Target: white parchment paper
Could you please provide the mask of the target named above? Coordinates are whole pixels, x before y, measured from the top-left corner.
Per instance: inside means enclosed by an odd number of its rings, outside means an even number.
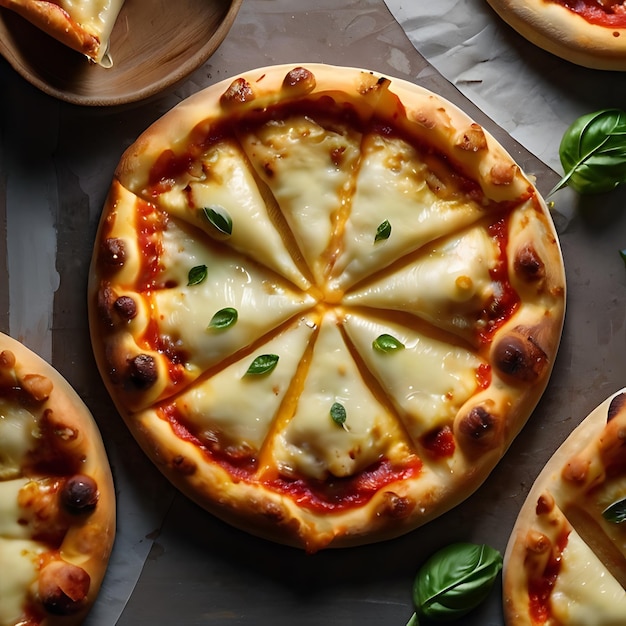
[[[385,0],[387,7],[403,28],[416,49],[446,78],[496,123],[550,167],[562,174],[558,153],[558,147],[563,133],[576,117],[604,107],[615,106],[623,107],[626,100],[626,75],[583,68],[558,58],[538,48],[513,31],[491,8],[485,0]]]

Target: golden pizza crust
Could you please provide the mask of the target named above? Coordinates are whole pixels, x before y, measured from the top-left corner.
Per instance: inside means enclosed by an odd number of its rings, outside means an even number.
[[[597,501],[606,477],[604,465],[617,446],[623,447],[626,405],[622,400],[626,389],[622,389],[608,398],[588,415],[557,450],[537,477],[519,513],[505,552],[503,574],[503,597],[506,626],[530,626],[536,623],[530,618],[528,584],[530,577],[540,577],[550,555],[554,553],[561,532],[567,534],[574,532],[588,545],[604,565],[606,578],[614,577],[623,586],[626,581],[626,555],[619,553],[625,548],[623,528],[602,519],[601,511],[607,505]],[[621,414],[618,420],[612,413],[610,422],[607,426],[610,407]],[[598,624],[604,623],[598,615]],[[556,624],[554,620],[545,624]]]
[[[110,35],[117,16],[117,11],[103,11],[94,21],[101,26],[97,29],[87,24],[80,24],[74,15],[62,8],[59,2],[52,0],[0,0],[0,5],[16,12],[46,33],[70,48],[83,54],[91,60],[104,66],[110,66],[111,62],[107,54]]]
[[[594,69],[621,71],[626,70],[626,29],[606,27],[590,23],[584,18],[556,2],[541,0],[487,0],[491,6],[501,18],[528,40],[547,51],[575,64]]]
[[[308,551],[368,543],[401,535],[451,509],[477,489],[496,465],[533,410],[548,383],[560,339],[565,307],[565,277],[557,236],[546,206],[527,177],[494,138],[454,105],[418,86],[361,69],[308,64],[303,66],[285,65],[258,69],[216,84],[190,97],[149,127],[121,157],[103,212],[90,271],[89,309],[92,344],[103,379],[118,409],[144,451],[180,490],[211,512],[235,526],[276,541],[303,547]],[[494,340],[479,356],[491,363],[492,383],[462,404],[450,426],[456,442],[456,452],[436,469],[425,465],[419,475],[385,485],[365,504],[335,512],[311,510],[258,481],[235,480],[221,465],[210,460],[194,441],[176,436],[169,422],[158,413],[175,389],[167,382],[168,358],[157,350],[149,350],[150,370],[143,373],[147,386],[132,388],[124,374],[146,348],[133,333],[149,327],[150,309],[140,298],[133,304],[132,321],[115,310],[120,298],[131,293],[141,265],[140,252],[132,240],[135,207],[150,201],[155,169],[173,162],[183,180],[201,175],[199,164],[189,163],[187,154],[201,154],[207,133],[225,118],[237,119],[276,105],[287,106],[297,101],[315,102],[328,97],[351,108],[363,124],[370,119],[391,120],[402,135],[440,155],[458,171],[479,184],[486,201],[518,202],[518,213],[509,226],[506,269],[523,304],[498,331]],[[199,374],[183,367],[175,379],[182,389]]]
[[[97,596],[106,571],[116,532],[116,504],[114,486],[107,456],[99,430],[90,412],[81,399],[61,374],[24,345],[0,332],[0,357],[2,361],[0,368],[0,379],[13,378],[17,387],[24,389],[37,402],[29,409],[37,418],[46,420],[47,426],[61,433],[59,441],[60,454],[83,459],[80,469],[82,475],[92,478],[97,486],[98,499],[95,508],[88,513],[77,516],[76,523],[70,526],[59,549],[59,556],[62,561],[81,568],[88,574],[90,581],[84,606],[76,613],[61,616],[47,615],[45,623],[49,626],[58,624],[81,624]]]

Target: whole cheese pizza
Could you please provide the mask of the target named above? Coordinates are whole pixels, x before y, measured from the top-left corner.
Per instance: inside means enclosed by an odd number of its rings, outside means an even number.
[[[100,434],[90,413],[77,394],[59,373],[19,342],[0,333],[0,626],[47,626],[79,624],[83,622],[98,593],[107,566],[115,535],[115,497],[111,473]]]
[[[565,282],[560,250],[550,215],[532,183],[494,139],[455,106],[421,87],[360,69],[314,65],[264,67],[212,86],[185,100],[145,131],[121,158],[102,214],[90,274],[90,321],[93,345],[101,373],[122,416],[145,451],[171,481],[202,506],[241,529],[310,550],[376,541],[404,533],[456,506],[483,482],[531,413],[547,384],[557,351],[564,316]]]
[[[521,510],[506,551],[504,563],[504,602],[507,625],[552,626],[618,626],[626,622],[626,388],[599,405],[572,433],[550,460],[535,482]]]
[[[626,70],[626,3],[622,0],[487,0],[491,6],[509,25],[534,44],[562,58],[582,66],[597,69],[622,71]]]
[[[0,7],[5,7],[16,12],[32,23],[44,32],[71,48],[83,54],[92,61],[104,66],[111,66],[112,60],[108,53],[110,36],[124,2],[124,0],[0,0]]]

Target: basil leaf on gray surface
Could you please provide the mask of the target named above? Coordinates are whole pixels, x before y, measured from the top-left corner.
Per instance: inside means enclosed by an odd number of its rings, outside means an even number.
[[[498,551],[486,545],[460,542],[445,547],[433,554],[418,571],[413,588],[413,598],[417,614],[408,624],[417,624],[417,618],[422,617],[434,621],[451,621],[462,617],[478,606],[487,598],[502,567],[502,556]]]
[[[590,194],[610,191],[626,180],[626,111],[611,108],[602,110],[582,116],[575,120],[565,132],[560,144],[559,155],[565,174],[551,193],[568,185],[581,194]]]

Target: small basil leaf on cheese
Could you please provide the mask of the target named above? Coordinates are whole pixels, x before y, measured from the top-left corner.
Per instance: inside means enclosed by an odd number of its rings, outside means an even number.
[[[191,268],[188,273],[188,281],[187,285],[191,286],[199,284],[205,280],[208,274],[207,265],[200,265]]]
[[[374,240],[375,242],[388,239],[391,233],[391,225],[388,220],[384,220],[377,228]]]
[[[618,524],[626,521],[626,496],[608,506],[602,513],[603,516],[607,521]]]
[[[255,358],[246,371],[245,375],[260,375],[270,373],[276,366],[280,357],[275,354],[264,354]]]
[[[330,411],[330,415],[332,419],[337,425],[342,426],[345,424],[347,417],[346,409],[341,403],[335,402],[331,407]]]
[[[231,235],[232,233],[233,224],[232,219],[228,212],[222,206],[215,206],[211,207],[206,207],[202,209],[206,218],[213,227],[221,233],[227,235]]]
[[[232,326],[237,322],[238,316],[237,310],[230,307],[226,307],[216,312],[213,316],[207,328],[215,330],[223,330]]]
[[[391,335],[384,333],[377,337],[372,343],[374,349],[380,352],[387,353],[393,352],[399,350],[404,349],[404,344],[397,339]]]

